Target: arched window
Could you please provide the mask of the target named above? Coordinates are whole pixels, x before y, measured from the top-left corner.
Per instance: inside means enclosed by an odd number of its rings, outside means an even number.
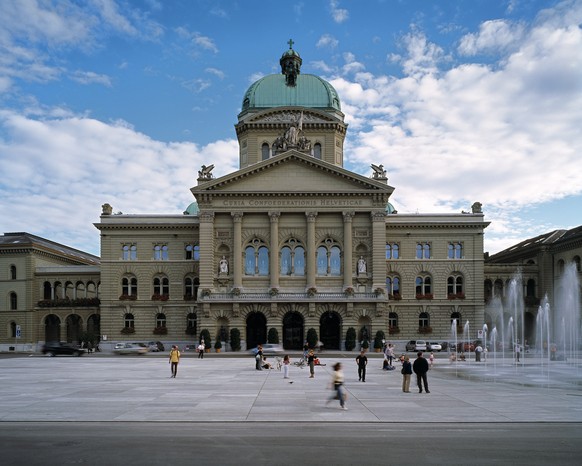
[[[122,277],[122,295],[129,297],[133,296],[137,296],[137,278],[133,276]]]
[[[564,260],[560,259],[557,263],[557,271],[558,275],[563,275],[564,271],[565,264]]]
[[[154,296],[165,297],[169,296],[169,279],[165,276],[160,276],[155,278],[154,276],[153,285]]]
[[[124,316],[124,328],[134,328],[135,326],[135,324],[134,315],[130,313],[126,313]]]
[[[190,260],[199,261],[200,257],[200,247],[197,245],[192,244],[188,244],[185,248],[185,258],[186,260]]]
[[[197,296],[199,281],[198,277],[194,277],[186,276],[184,282],[184,300],[196,300]]]
[[[423,275],[417,277],[415,281],[416,289],[416,299],[432,299],[432,283],[430,275]]]
[[[134,244],[124,244],[122,247],[122,260],[136,260],[137,258],[137,246]]]
[[[9,296],[10,296],[10,310],[17,310],[18,304],[17,299],[17,295],[15,292],[11,292]]]
[[[290,237],[284,244],[281,250],[280,267],[280,271],[281,275],[305,276],[305,251],[300,241]]]
[[[400,278],[396,275],[386,277],[386,287],[389,299],[393,299],[397,300],[401,299],[400,290]]]
[[[267,276],[269,273],[269,252],[264,242],[258,238],[254,238],[245,249],[245,275],[256,275]]]
[[[313,152],[314,158],[321,160],[322,158],[322,147],[320,143],[316,143],[313,147]]]
[[[156,328],[165,328],[166,326],[166,317],[164,313],[158,313],[156,316]]]
[[[431,255],[431,247],[430,243],[425,242],[423,243],[417,243],[416,248],[416,258],[419,259],[430,259]]]
[[[86,297],[86,290],[85,285],[84,283],[80,281],[76,283],[75,288],[75,298],[77,299]]]
[[[168,246],[166,245],[155,245],[154,248],[154,260],[168,260]]]
[[[458,242],[450,242],[448,245],[448,258],[451,259],[461,259],[463,256],[463,247],[462,243]]]
[[[187,327],[186,327],[188,335],[197,335],[197,314],[195,313],[189,313],[187,316]]]
[[[268,144],[267,143],[263,143],[261,148],[262,152],[262,160],[266,160],[269,159],[270,155],[270,148]]]
[[[64,293],[64,298],[67,299],[73,299],[74,289],[73,283],[69,281],[68,280],[65,284]]]
[[[576,265],[576,270],[577,272],[581,272],[581,260],[580,256],[574,256],[573,261]]]
[[[421,312],[419,316],[419,329],[427,328],[430,327],[430,317],[428,313],[426,312]]]
[[[15,265],[11,265],[10,268],[10,279],[12,280],[16,280],[17,278],[17,272],[16,267]]]
[[[390,312],[388,318],[389,332],[392,333],[396,333],[397,330],[399,326],[398,319],[398,314],[394,312]]]
[[[10,325],[10,334],[11,338],[16,338],[16,326],[17,324],[15,322],[11,322]]]
[[[337,276],[341,275],[341,250],[337,242],[331,238],[326,238],[317,249],[317,274],[321,276],[328,275]]]
[[[448,298],[451,299],[460,298],[460,299],[464,298],[463,281],[463,277],[459,274],[454,274],[449,276],[447,280],[447,290]]]
[[[502,297],[504,288],[503,282],[501,279],[497,279],[494,283],[494,296]]]
[[[398,259],[399,257],[399,245],[396,243],[387,243],[386,246],[386,259]]]
[[[460,313],[458,312],[453,312],[451,315],[450,320],[451,324],[451,328],[456,325],[457,327],[462,325],[462,318]]]
[[[489,302],[493,295],[493,285],[491,281],[492,280],[486,279],[484,285],[484,295],[486,302]]]
[[[527,282],[526,287],[526,297],[535,297],[536,295],[536,285],[535,280],[531,279],[530,278]]]

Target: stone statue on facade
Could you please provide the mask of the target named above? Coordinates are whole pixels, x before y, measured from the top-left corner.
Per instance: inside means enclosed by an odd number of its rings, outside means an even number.
[[[385,179],[386,177],[386,169],[385,171],[383,165],[379,165],[371,164],[371,168],[375,171],[374,172],[372,177],[375,179]]]
[[[214,168],[214,164],[207,166],[206,165],[202,165],[201,170],[198,171],[198,179],[200,179],[209,180],[213,178],[212,171]]]
[[[225,256],[223,254],[222,258],[219,263],[219,270],[221,274],[228,274],[228,262]]]
[[[358,274],[366,274],[367,270],[367,265],[365,260],[362,255],[360,257],[357,264],[357,268]]]

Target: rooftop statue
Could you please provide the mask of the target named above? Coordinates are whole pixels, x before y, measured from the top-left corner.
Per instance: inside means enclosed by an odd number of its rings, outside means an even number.
[[[207,166],[206,165],[202,165],[201,170],[199,170],[198,175],[198,179],[200,179],[209,180],[213,178],[212,171],[214,168],[214,164]]]

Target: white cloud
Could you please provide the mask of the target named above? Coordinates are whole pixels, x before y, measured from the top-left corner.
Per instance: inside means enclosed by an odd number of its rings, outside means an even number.
[[[214,42],[211,38],[202,35],[198,33],[194,33],[193,42],[197,45],[204,49],[209,50],[215,53],[218,53],[218,49]]]
[[[339,0],[330,0],[330,9],[334,22],[342,24],[341,23],[348,20],[349,16],[349,12],[345,9],[339,8]]]
[[[495,223],[488,230],[488,247],[508,245],[517,238],[540,234],[549,225],[532,225],[522,220],[525,208],[542,202],[582,193],[582,134],[579,129],[582,118],[582,94],[579,71],[582,67],[582,32],[578,26],[581,17],[558,10],[559,19],[544,12],[545,21],[538,20],[533,27],[522,32],[523,37],[517,49],[491,65],[459,64],[445,71],[445,52],[418,33],[410,34],[405,38],[406,52],[400,62],[406,75],[399,79],[360,71],[348,79],[345,74],[330,80],[342,98],[342,107],[351,130],[348,134],[349,163],[360,172],[368,173],[370,163],[383,164],[388,171],[389,183],[396,187],[392,202],[400,212],[435,212],[468,210],[474,201],[482,201],[486,217]],[[358,62],[356,57],[347,56],[347,65]]]
[[[225,77],[225,73],[221,70],[214,68],[210,67],[205,69],[205,72],[212,74],[216,76],[220,79],[223,80]]]
[[[465,35],[460,41],[458,49],[460,54],[469,56],[481,53],[499,53],[518,46],[524,36],[525,28],[523,24],[513,24],[504,20],[487,21],[480,25],[480,29],[478,33]]]
[[[71,75],[71,79],[82,84],[91,84],[95,83],[97,84],[101,84],[107,87],[111,87],[112,85],[110,76],[94,73],[95,72],[77,70]]]
[[[339,41],[329,34],[325,34],[321,36],[316,45],[316,47],[320,48],[324,48],[328,47],[333,49],[337,47],[339,43]]]
[[[14,216],[7,215],[3,219],[3,231],[29,231],[30,219],[43,218],[33,233],[98,254],[98,233],[92,225],[98,218],[103,203],[107,202],[125,213],[181,213],[194,200],[188,189],[196,184],[197,171],[202,164],[215,163],[214,175],[219,176],[238,169],[238,146],[235,140],[218,141],[203,147],[190,143],[162,143],[137,132],[123,124],[108,124],[84,117],[39,120],[11,112],[0,111],[0,131],[4,136],[0,143],[0,161],[4,175],[0,187],[0,212],[19,212]],[[68,237],[62,237],[63,225],[67,225]]]

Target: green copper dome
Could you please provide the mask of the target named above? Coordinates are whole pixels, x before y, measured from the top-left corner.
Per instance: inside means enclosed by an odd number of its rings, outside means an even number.
[[[287,86],[285,75],[268,75],[258,80],[249,87],[243,99],[243,110],[290,106],[298,106],[316,108],[341,110],[340,99],[332,85],[318,76],[301,74],[297,76],[295,86]]]
[[[294,106],[316,108],[341,111],[340,99],[336,91],[331,84],[318,76],[307,74],[301,74],[302,59],[296,51],[292,49],[293,41],[289,40],[289,49],[284,52],[280,60],[281,74],[265,76],[252,84],[244,95],[242,107],[242,112],[278,107]]]

